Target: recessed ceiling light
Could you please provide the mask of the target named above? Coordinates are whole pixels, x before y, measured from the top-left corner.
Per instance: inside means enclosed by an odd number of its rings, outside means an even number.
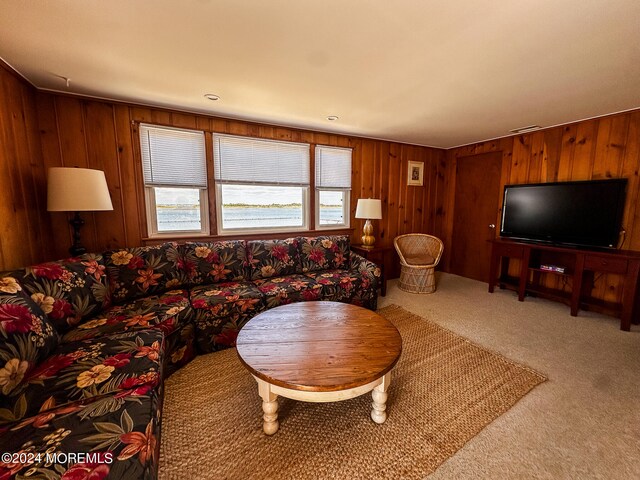
[[[540,129],[541,127],[537,125],[529,125],[531,126],[522,127],[510,130],[511,133],[516,133],[514,134],[523,133]]]
[[[204,97],[210,100],[215,101],[219,100],[221,98],[217,95],[213,94],[208,93],[210,94],[205,94]]]
[[[339,119],[339,117],[334,115],[330,115],[332,116],[327,116],[327,120],[331,121],[335,121]]]

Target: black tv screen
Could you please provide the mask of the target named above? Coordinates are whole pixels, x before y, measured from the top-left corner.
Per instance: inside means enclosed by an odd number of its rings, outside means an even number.
[[[615,248],[618,244],[625,201],[626,179],[611,179],[607,180],[515,185],[505,185],[500,236],[518,239],[590,247]]]

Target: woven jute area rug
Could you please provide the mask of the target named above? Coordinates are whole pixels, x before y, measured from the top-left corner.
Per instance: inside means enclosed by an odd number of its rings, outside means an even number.
[[[378,311],[397,326],[403,339],[403,350],[401,358],[393,371],[387,406],[388,419],[379,426],[370,419],[371,399],[370,393],[347,401],[331,403],[305,403],[279,397],[279,431],[271,438],[263,434],[261,400],[254,380],[241,364],[234,349],[201,356],[168,379],[163,413],[159,479],[400,479],[420,479],[432,472],[493,420],[506,411],[535,386],[546,380],[543,375],[474,344],[428,320],[391,305]]]

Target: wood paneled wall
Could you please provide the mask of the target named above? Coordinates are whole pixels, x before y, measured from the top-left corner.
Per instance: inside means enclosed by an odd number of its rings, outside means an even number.
[[[640,250],[640,209],[638,205],[640,188],[638,178],[640,167],[640,110],[634,111],[537,131],[531,133],[484,142],[447,150],[447,192],[445,204],[444,232],[447,246],[451,244],[452,238],[456,160],[461,157],[494,151],[502,152],[503,162],[501,185],[509,184],[598,179],[623,177],[629,179],[623,225],[627,233],[622,249]],[[604,275],[597,278],[593,294],[596,298],[617,302],[621,300],[622,281],[618,275]],[[562,288],[556,276],[549,276],[548,286]],[[444,269],[448,270],[449,258],[444,256]],[[500,219],[500,211],[498,206],[496,220]],[[502,205],[501,197],[496,205]]]
[[[105,171],[115,211],[84,214],[86,224],[83,230],[83,242],[90,251],[144,244],[147,235],[137,132],[137,124],[141,122],[178,127],[200,129],[206,132],[223,133],[353,148],[351,211],[352,241],[358,244],[364,221],[354,219],[357,198],[381,198],[383,205],[383,219],[374,223],[375,235],[381,245],[391,245],[395,235],[412,232],[423,232],[441,235],[444,195],[445,150],[361,138],[266,125],[125,104],[91,100],[70,96],[38,92],[37,97],[38,117],[45,166],[74,166],[100,169]],[[55,257],[64,256],[70,241],[65,214],[51,214]],[[424,187],[407,186],[408,160],[425,163]],[[215,209],[211,206],[213,227]]]
[[[46,208],[46,172],[44,167],[37,122],[35,89],[0,61],[0,144],[0,271],[35,263],[51,257],[55,251],[52,247],[51,225]]]
[[[138,122],[205,130],[209,133],[224,133],[354,148],[353,159],[351,213],[352,241],[358,244],[363,221],[354,219],[357,198],[382,198],[384,219],[373,223],[378,243],[389,246],[396,235],[412,232],[431,233],[445,240],[444,271],[448,270],[454,211],[456,160],[461,157],[494,151],[502,152],[501,184],[625,177],[630,179],[623,223],[628,234],[623,248],[640,250],[640,212],[638,208],[640,157],[640,110],[451,149],[444,150],[369,139],[260,124],[135,105],[38,92],[13,72],[1,65],[0,76],[3,97],[0,107],[0,270],[14,268],[44,260],[64,257],[71,240],[67,214],[46,212],[46,169],[55,166],[77,166],[105,170],[115,211],[84,214],[83,242],[92,251],[145,244],[147,235],[137,131]],[[597,278],[595,296],[612,302],[621,299],[621,281],[616,275]],[[407,161],[419,161],[425,164],[424,187],[407,187]],[[499,208],[496,212],[496,225],[500,215]]]

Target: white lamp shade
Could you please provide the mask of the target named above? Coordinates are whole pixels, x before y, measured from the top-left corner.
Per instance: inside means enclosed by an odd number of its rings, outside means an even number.
[[[381,200],[379,199],[359,199],[357,203],[355,218],[366,219],[382,219]]]
[[[48,184],[47,207],[48,211],[102,211],[113,210],[112,204],[105,176],[103,171],[83,168],[54,167],[49,169]]]

